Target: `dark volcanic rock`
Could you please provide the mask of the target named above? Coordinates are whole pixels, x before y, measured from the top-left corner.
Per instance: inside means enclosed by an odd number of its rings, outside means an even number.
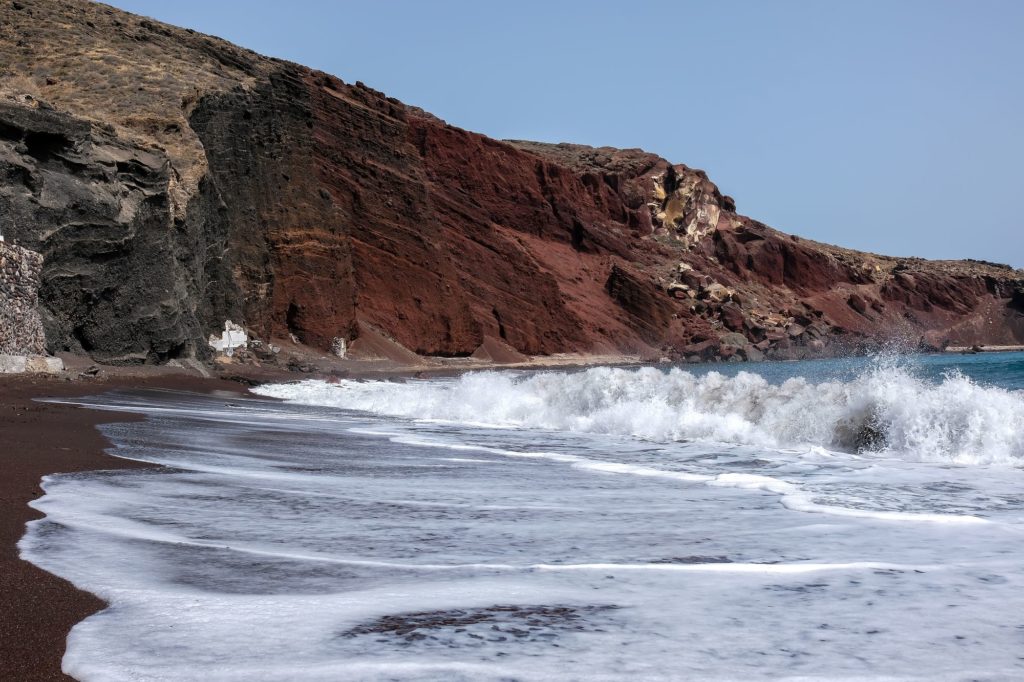
[[[956,345],[1024,342],[1023,273],[993,264],[894,259],[833,247],[784,234],[736,213],[736,205],[702,172],[639,150],[495,140],[456,128],[359,83],[353,85],[298,65],[266,58],[212,37],[168,26],[84,0],[35,0],[20,10],[0,2],[0,232],[44,256],[39,303],[49,349],[85,352],[104,362],[158,361],[207,353],[205,338],[231,318],[263,337],[288,337],[328,350],[339,339],[353,341],[368,329],[421,354],[470,355],[490,338],[520,353],[619,351],[651,357],[711,358],[724,348],[735,357],[794,357],[857,352],[889,339]]]
[[[1024,312],[1024,282],[1022,282],[1017,284],[1013,290],[1012,297],[1010,303],[1010,305],[1019,311]]]
[[[230,275],[222,258],[227,246],[226,221],[217,209],[218,201],[205,182],[190,202],[186,219],[174,220],[169,209],[168,187],[173,173],[164,154],[122,140],[110,132],[75,117],[26,102],[0,101],[0,178],[0,230],[7,237],[45,257],[39,296],[50,351],[83,351],[107,362],[139,362],[202,353],[204,329],[230,312],[225,300],[237,300]]]

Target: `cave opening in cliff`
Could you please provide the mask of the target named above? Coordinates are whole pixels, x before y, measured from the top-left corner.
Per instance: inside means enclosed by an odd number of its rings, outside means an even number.
[[[294,301],[290,302],[286,312],[285,321],[288,332],[300,338],[301,340],[301,329],[299,326],[299,318],[301,314],[301,309]]]
[[[172,360],[186,358],[192,356],[190,345],[187,341],[170,346],[167,350],[154,352],[156,364],[164,364]]]
[[[22,132],[19,128],[0,122],[0,140],[7,140],[16,142],[21,140]]]
[[[43,132],[30,132],[25,137],[25,144],[29,155],[40,161],[45,161],[70,146],[70,140],[59,134]]]
[[[507,340],[507,333],[499,312],[496,307],[492,309],[492,313],[498,326],[498,331],[499,335],[502,340]]]
[[[584,250],[583,247],[583,243],[586,233],[584,226],[578,219],[574,219],[571,234],[571,243],[573,248],[578,251]]]
[[[94,350],[94,345],[89,340],[86,334],[83,326],[78,326],[73,329],[72,334],[73,338],[78,342],[83,352],[88,353]]]

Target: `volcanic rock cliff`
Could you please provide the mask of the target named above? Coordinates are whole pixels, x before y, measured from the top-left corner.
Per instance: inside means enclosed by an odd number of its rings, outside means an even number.
[[[0,0],[0,234],[44,256],[39,302],[49,350],[83,352],[106,362],[156,362],[208,353],[205,339],[231,318],[264,338],[288,336],[324,349],[368,334],[383,335],[420,354],[460,356],[497,343],[527,354],[618,351],[653,358],[784,358],[855,352],[894,339],[926,346],[1024,343],[1024,273],[993,264],[890,258],[841,249],[783,234],[740,214],[704,173],[641,151],[495,140],[459,129],[363,85],[246,51],[226,42],[82,0]]]

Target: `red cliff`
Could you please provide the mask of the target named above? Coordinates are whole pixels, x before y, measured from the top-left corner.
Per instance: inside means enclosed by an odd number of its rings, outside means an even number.
[[[860,253],[789,236],[741,215],[704,173],[642,151],[496,140],[456,128],[370,88],[237,48],[225,42],[81,0],[0,4],[0,95],[0,232],[45,256],[39,300],[48,346],[112,362],[153,361],[206,353],[205,337],[230,317],[263,337],[292,335],[322,349],[372,329],[423,355],[467,356],[498,339],[522,353],[619,352],[654,358],[788,358],[856,352],[890,341],[926,346],[1024,343],[1024,272],[979,262],[933,262]]]

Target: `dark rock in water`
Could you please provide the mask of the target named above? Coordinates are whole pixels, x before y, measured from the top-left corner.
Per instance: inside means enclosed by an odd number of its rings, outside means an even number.
[[[717,555],[712,556],[698,555],[675,557],[651,560],[650,563],[663,564],[699,564],[722,563],[733,563],[733,560],[725,556]]]
[[[856,435],[854,446],[856,452],[877,452],[885,449],[888,443],[888,437],[883,425],[879,423],[876,419],[872,418],[862,425]]]
[[[496,605],[491,607],[458,609],[390,615],[357,626],[340,633],[340,637],[347,639],[369,636],[393,638],[397,644],[418,642],[442,648],[481,646],[485,641],[498,642],[513,639],[519,642],[531,642],[557,646],[556,640],[563,634],[605,630],[618,607],[613,605],[564,606],[560,605]]]
[[[75,351],[109,363],[159,362],[208,353],[206,339],[230,318],[261,337],[294,338],[325,350],[373,329],[412,352],[467,357],[492,338],[523,354],[614,351],[645,357],[715,357],[723,330],[762,341],[753,314],[776,316],[771,328],[790,328],[791,342],[764,328],[771,358],[848,352],[857,342],[832,343],[830,339],[942,338],[954,345],[1023,343],[1024,323],[1020,273],[994,264],[885,258],[791,237],[736,213],[736,205],[701,171],[641,151],[491,139],[456,128],[359,83],[353,84],[295,64],[269,59],[222,41],[82,0],[35,0],[31,3],[0,3],[0,234],[44,256],[38,305],[49,351]],[[814,321],[828,319],[811,340],[802,336]],[[677,295],[683,284],[703,300]],[[140,74],[160,73],[139,89]]]

